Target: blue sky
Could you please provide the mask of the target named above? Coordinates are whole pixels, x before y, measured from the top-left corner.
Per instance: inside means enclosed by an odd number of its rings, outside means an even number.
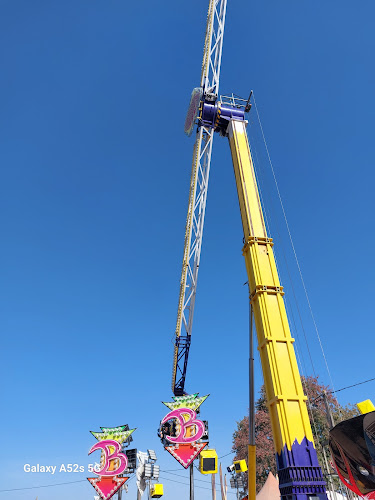
[[[127,423],[136,429],[133,445],[139,449],[155,448],[161,468],[166,500],[188,492],[186,473],[162,448],[155,432],[166,411],[161,401],[170,399],[171,362],[193,142],[182,131],[191,89],[199,84],[207,2],[96,0],[0,0],[0,145],[1,185],[0,189],[2,286],[0,292],[2,343],[1,377],[2,407],[2,490],[77,481],[84,482],[32,490],[0,492],[10,500],[93,499],[94,489],[85,481],[86,473],[26,474],[24,464],[90,463],[87,452],[94,442],[90,430]],[[335,388],[341,388],[373,377],[373,260],[375,75],[374,64],[373,1],[228,1],[220,90],[246,96],[253,89],[303,274]],[[221,457],[230,452],[234,425],[247,412],[248,314],[245,267],[241,253],[242,229],[227,139],[215,137],[187,390],[210,395],[200,413],[210,424],[210,443]],[[301,327],[295,332],[304,374],[319,373],[322,383],[330,383],[291,253],[253,108],[249,118],[249,132],[266,207],[289,308],[293,312],[293,300],[282,252],[287,256],[314,367],[310,362]],[[374,397],[375,382],[337,393],[342,405]],[[210,498],[210,490],[196,489],[196,500]],[[258,363],[256,387],[263,383]],[[232,458],[230,454],[221,461],[226,468]],[[132,479],[129,497],[136,495]]]

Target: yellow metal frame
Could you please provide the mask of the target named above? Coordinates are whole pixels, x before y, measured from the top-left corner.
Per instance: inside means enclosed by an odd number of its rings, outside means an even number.
[[[200,453],[199,460],[199,471],[203,474],[213,474],[218,472],[218,457],[217,453],[215,449],[205,449]],[[204,471],[203,468],[203,462],[205,458],[214,458],[215,460],[215,465],[214,469],[208,471]]]
[[[162,497],[164,493],[163,490],[163,484],[159,483],[154,483],[156,484],[152,484],[150,490],[150,494],[151,498],[158,498]]]
[[[364,414],[369,413],[373,411],[375,411],[375,407],[371,400],[369,399],[366,400],[358,403],[356,405],[361,414]]]
[[[234,461],[233,463],[235,466],[235,472],[238,473],[244,472],[248,471],[248,468],[245,460],[237,460],[239,461]]]
[[[256,500],[256,445],[248,445],[248,500]]]
[[[294,442],[301,443],[304,437],[313,443],[313,438],[306,403],[307,399],[304,394],[293,345],[294,340],[291,335],[283,298],[284,293],[280,283],[273,253],[273,240],[267,236],[246,130],[246,121],[232,120],[227,128],[235,175],[245,240],[243,250],[249,283],[250,299],[253,309],[266,392],[276,452],[280,454],[285,445],[290,450]]]

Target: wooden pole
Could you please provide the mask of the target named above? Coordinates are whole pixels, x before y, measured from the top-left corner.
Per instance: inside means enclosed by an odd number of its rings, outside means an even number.
[[[220,480],[221,492],[221,496],[222,500],[226,500],[226,496],[225,494],[223,481],[222,472],[222,467],[220,462],[220,469],[219,467],[220,473]]]
[[[216,474],[212,474],[211,476],[212,490],[212,500],[216,500],[216,491],[215,478]]]

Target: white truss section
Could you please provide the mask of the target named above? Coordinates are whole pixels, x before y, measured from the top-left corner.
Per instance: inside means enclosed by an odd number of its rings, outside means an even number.
[[[175,333],[176,337],[172,381],[172,391],[177,387],[183,390],[186,372],[187,360],[191,336],[202,240],[211,159],[214,130],[201,126],[197,132],[193,155],[192,169],[185,237],[183,262],[181,278],[176,329]],[[201,77],[201,85],[206,93],[218,95],[225,20],[227,0],[210,0],[208,14]],[[187,341],[182,342],[183,336]]]
[[[203,60],[202,64],[201,85],[205,92],[209,92],[218,95],[221,63],[224,30],[227,0],[210,0],[208,15]]]

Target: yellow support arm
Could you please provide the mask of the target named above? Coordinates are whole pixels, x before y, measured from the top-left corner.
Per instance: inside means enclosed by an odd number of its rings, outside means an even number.
[[[299,495],[301,480],[309,485],[303,497],[322,494],[321,498],[325,498],[324,483],[316,455],[306,402],[297,363],[283,298],[284,292],[280,284],[273,252],[273,241],[267,234],[246,131],[246,122],[241,120],[231,120],[227,130],[233,163],[245,240],[245,244],[243,248],[250,290],[250,300],[253,307],[258,343],[270,416],[279,472],[281,493]],[[296,468],[301,469],[298,483],[294,477]]]

